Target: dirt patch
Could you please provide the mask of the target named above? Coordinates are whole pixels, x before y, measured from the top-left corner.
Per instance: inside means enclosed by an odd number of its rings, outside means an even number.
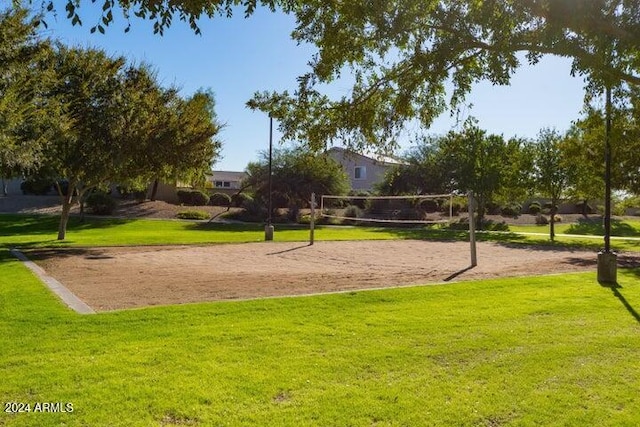
[[[312,246],[301,243],[267,243],[229,244],[206,246],[125,247],[119,248],[61,249],[26,252],[27,255],[94,309],[100,311],[169,304],[296,295],[499,277],[534,275],[595,269],[596,254],[589,251],[511,246],[489,243],[478,243],[478,266],[469,270],[469,243],[460,242],[394,241],[352,241],[348,242],[318,242]]]

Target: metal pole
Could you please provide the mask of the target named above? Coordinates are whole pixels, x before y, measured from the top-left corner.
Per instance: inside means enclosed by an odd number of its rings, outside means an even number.
[[[274,228],[272,224],[272,173],[273,129],[273,118],[270,112],[269,116],[270,122],[269,133],[269,149],[268,182],[268,213],[267,224],[265,227],[265,241],[269,241],[273,240]]]
[[[607,85],[606,92],[606,109],[605,150],[605,203],[604,226],[604,242],[605,246],[604,251],[607,253],[611,252],[610,242],[611,232],[611,151],[611,129],[612,125],[611,116],[611,111],[612,107],[611,102],[611,87]]]
[[[273,117],[269,113],[270,122],[270,126],[269,149],[269,172],[268,182],[269,192],[268,213],[268,225],[271,225],[272,221],[272,167],[273,133]]]
[[[611,87],[608,85],[606,89],[605,134],[605,203],[604,226],[604,250],[598,253],[598,262],[597,275],[599,283],[614,285],[617,283],[617,254],[611,251],[610,241],[611,233],[611,162],[612,158],[611,147],[612,112]]]

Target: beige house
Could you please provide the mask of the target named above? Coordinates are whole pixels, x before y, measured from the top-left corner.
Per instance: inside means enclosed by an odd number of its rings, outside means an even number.
[[[342,165],[350,180],[351,186],[353,190],[369,191],[374,189],[375,184],[381,182],[385,174],[389,168],[395,165],[402,164],[399,160],[387,156],[359,154],[349,150],[339,147],[333,147],[326,151],[328,155]]]
[[[207,176],[207,187],[211,189],[211,191],[229,194],[236,194],[242,187],[242,181],[247,178],[247,174],[245,172],[227,171],[213,171],[212,175]]]

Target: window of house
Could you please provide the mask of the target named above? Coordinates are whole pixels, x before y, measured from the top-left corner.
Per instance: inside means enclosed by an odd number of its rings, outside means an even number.
[[[228,181],[224,181],[223,183],[223,187],[225,188],[229,188],[231,187],[231,183]]]
[[[356,166],[354,170],[354,179],[358,180],[362,180],[366,179],[366,167],[362,166]]]

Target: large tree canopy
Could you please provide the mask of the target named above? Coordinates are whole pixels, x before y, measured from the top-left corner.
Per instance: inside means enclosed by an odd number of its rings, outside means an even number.
[[[269,112],[279,119],[285,138],[306,141],[313,149],[320,149],[333,139],[340,139],[356,149],[366,145],[382,149],[395,147],[395,142],[406,121],[419,120],[425,128],[448,107],[457,108],[476,81],[487,80],[500,85],[508,84],[512,74],[521,64],[521,53],[526,53],[526,61],[535,64],[545,53],[570,58],[573,62],[572,73],[584,76],[590,93],[596,93],[606,86],[640,85],[640,0],[297,0],[175,0],[171,1],[125,0],[103,0],[101,21],[87,24],[102,31],[113,21],[114,10],[121,10],[128,21],[133,16],[154,21],[154,31],[162,33],[177,18],[187,22],[198,33],[198,20],[203,17],[228,16],[240,9],[248,16],[259,6],[295,14],[298,24],[292,35],[295,41],[316,45],[319,51],[310,61],[310,71],[299,78],[299,86],[295,93],[257,93],[249,103],[250,107]],[[322,93],[322,86],[336,80],[346,73],[353,74],[354,84],[350,94],[334,100]],[[80,23],[81,0],[66,0],[66,15],[75,25]],[[54,3],[44,0],[44,10],[55,10]],[[447,93],[449,83],[453,89]]]
[[[485,80],[500,85],[507,85],[512,74],[520,65],[520,52],[526,53],[527,61],[534,64],[546,53],[573,59],[573,73],[584,76],[590,93],[598,93],[605,85],[640,85],[640,0],[497,0],[477,1],[443,0],[346,1],[305,0],[295,11],[298,23],[292,37],[299,42],[316,44],[319,53],[310,62],[311,71],[300,77],[296,93],[257,93],[249,106],[271,112],[280,119],[286,137],[308,141],[313,148],[320,148],[334,137],[348,141],[352,146],[373,145],[392,148],[406,121],[418,120],[426,127],[449,106],[454,108],[460,104],[475,82]],[[322,86],[349,72],[353,74],[354,84],[350,94],[338,99],[332,99],[322,93]],[[446,93],[449,84],[453,92]]]
[[[179,97],[174,89],[162,89],[157,83],[153,74],[145,67],[127,66],[124,57],[108,57],[103,51],[92,49],[69,48],[59,45],[56,50],[54,61],[49,65],[55,77],[45,85],[43,111],[53,118],[46,130],[48,137],[42,160],[40,174],[55,179],[66,179],[69,185],[66,193],[59,189],[62,200],[62,211],[58,239],[64,239],[71,206],[91,189],[113,183],[125,184],[159,178],[177,179],[208,171],[214,158],[218,155],[220,144],[215,138],[220,129],[215,117],[213,96],[200,91],[187,100]],[[40,134],[45,130],[28,120],[25,125],[27,137]]]
[[[92,0],[91,3],[95,3],[101,7],[102,12],[98,22],[89,22],[91,32],[97,31],[104,33],[106,28],[114,21],[114,15],[120,11],[129,24],[124,31],[129,31],[131,15],[139,18],[153,21],[154,33],[163,34],[164,30],[172,25],[175,18],[188,23],[197,35],[200,31],[197,21],[204,17],[212,18],[216,16],[232,16],[233,12],[241,8],[244,12],[245,17],[250,16],[258,6],[266,7],[273,11],[278,7],[288,11],[296,4],[296,0],[178,0],[166,1],[132,0],[106,0],[98,1]],[[66,0],[64,12],[74,25],[83,25],[81,0]],[[53,0],[45,0],[40,3],[44,12],[55,13],[62,12],[55,9],[56,5]],[[43,25],[47,25],[45,16],[42,21]],[[31,2],[36,4],[36,0],[29,0]]]
[[[39,87],[46,79],[45,74],[40,72],[38,64],[49,51],[49,43],[38,38],[33,22],[27,19],[28,13],[22,9],[17,9],[0,12],[0,176],[5,177],[13,175],[18,171],[36,165],[42,146],[40,138],[26,139],[21,137],[24,122],[28,119],[32,122],[46,120],[35,107],[41,102],[38,98]]]

